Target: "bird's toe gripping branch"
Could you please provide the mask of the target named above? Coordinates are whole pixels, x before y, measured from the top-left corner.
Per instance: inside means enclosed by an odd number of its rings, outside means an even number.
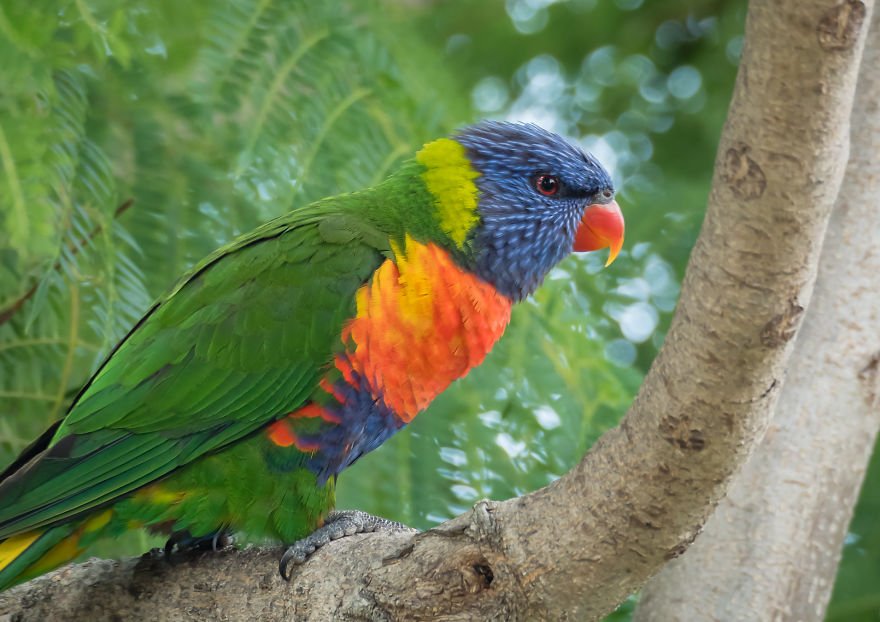
[[[173,532],[164,546],[164,556],[167,562],[174,564],[175,560],[174,554],[183,555],[211,551],[216,552],[234,543],[234,538],[229,531],[222,529],[210,534],[200,537],[193,537],[189,531],[184,530]]]
[[[411,530],[411,528],[401,523],[375,516],[359,510],[332,511],[327,517],[323,526],[317,529],[313,533],[290,546],[282,556],[279,567],[281,576],[288,582],[291,577],[291,566],[302,564],[312,554],[319,548],[334,540],[347,536],[378,531],[394,531]]]

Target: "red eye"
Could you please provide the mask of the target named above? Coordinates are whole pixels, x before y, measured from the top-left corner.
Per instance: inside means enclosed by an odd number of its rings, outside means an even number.
[[[559,182],[556,176],[549,175],[540,175],[535,181],[536,188],[540,193],[546,196],[551,196],[557,194],[559,187]]]

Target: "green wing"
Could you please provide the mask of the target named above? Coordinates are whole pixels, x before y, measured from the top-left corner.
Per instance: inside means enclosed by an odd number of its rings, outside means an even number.
[[[202,455],[233,442],[302,405],[315,388],[320,374],[340,344],[341,325],[355,313],[355,291],[368,279],[387,253],[387,238],[349,217],[332,212],[332,203],[294,212],[261,228],[207,258],[167,296],[159,301],[124,339],[78,396],[55,435],[27,451],[0,484],[0,539],[30,529],[56,523],[106,503],[162,477]]]

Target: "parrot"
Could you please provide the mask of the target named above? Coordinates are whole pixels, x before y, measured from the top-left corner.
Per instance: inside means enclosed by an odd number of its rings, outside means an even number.
[[[427,143],[385,180],[369,188],[316,201],[270,221],[208,255],[152,306],[110,353],[72,401],[65,415],[31,444],[0,475],[0,591],[73,561],[97,541],[137,528],[167,537],[166,553],[217,545],[218,540],[233,533],[236,542],[283,543],[282,576],[325,543],[343,536],[403,525],[356,510],[334,510],[338,474],[404,427],[452,383],[480,364],[507,328],[513,305],[531,295],[556,264],[571,253],[609,249],[606,267],[618,256],[624,240],[624,220],[610,175],[594,156],[536,124],[485,120]]]

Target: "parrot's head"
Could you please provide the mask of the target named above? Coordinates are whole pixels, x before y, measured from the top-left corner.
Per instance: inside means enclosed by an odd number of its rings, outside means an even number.
[[[478,274],[511,299],[520,300],[536,289],[553,266],[573,251],[589,251],[610,248],[607,266],[615,259],[623,244],[624,222],[621,211],[614,198],[614,187],[609,175],[595,158],[572,145],[557,135],[531,124],[488,121],[466,128],[452,138],[461,145],[474,173],[473,182],[477,190],[475,219],[467,234],[466,250]]]

